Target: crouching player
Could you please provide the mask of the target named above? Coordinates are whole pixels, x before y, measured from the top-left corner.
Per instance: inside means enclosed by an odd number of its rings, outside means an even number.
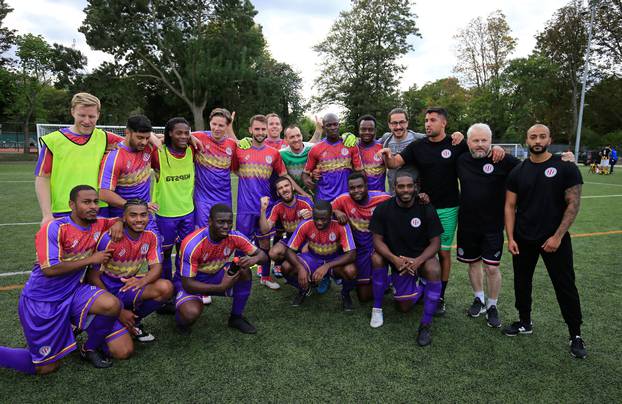
[[[180,251],[181,259],[180,271],[175,274],[176,302],[176,322],[178,330],[182,333],[189,333],[191,325],[197,320],[203,310],[201,295],[216,295],[232,297],[233,303],[228,325],[244,333],[255,334],[256,329],[242,314],[250,294],[252,277],[249,267],[267,261],[267,255],[255,246],[242,234],[233,230],[233,214],[229,205],[217,204],[210,209],[209,226],[195,230],[183,240]],[[231,263],[230,259],[238,251],[244,254],[236,264]]]
[[[19,315],[28,348],[16,349],[0,347],[0,366],[31,374],[46,374],[55,371],[60,365],[60,360],[77,348],[74,331],[87,330],[88,338],[81,349],[81,356],[99,368],[109,367],[113,364],[100,353],[106,338],[112,330],[121,308],[120,302],[111,294],[94,286],[81,283],[82,276],[89,265],[105,263],[111,256],[111,250],[95,252],[95,246],[101,234],[114,227],[116,238],[121,235],[121,223],[115,224],[118,220],[98,218],[99,202],[97,190],[87,185],[80,185],[73,188],[70,193],[71,215],[47,222],[38,232],[35,239],[37,261],[19,299]],[[109,343],[110,352],[114,358],[123,359],[130,353],[125,351],[123,337]]]
[[[124,231],[122,239],[115,243],[107,233],[103,235],[97,245],[97,251],[112,251],[112,255],[109,261],[94,267],[86,273],[88,282],[115,295],[121,302],[123,307],[119,316],[120,324],[134,336],[139,342],[150,342],[155,339],[152,335],[144,331],[141,320],[160,307],[172,297],[174,287],[170,281],[161,278],[162,260],[158,237],[152,230],[146,230],[150,219],[148,202],[140,199],[128,199],[125,204],[123,213]],[[146,262],[148,266],[148,273],[143,276],[135,276]]]
[[[335,216],[340,224],[350,223],[356,247],[356,263],[357,277],[355,283],[343,282],[344,293],[348,293],[356,285],[357,295],[360,302],[370,301],[372,297],[372,275],[379,271],[385,272],[382,276],[387,277],[387,271],[385,266],[375,267],[372,261],[374,250],[372,234],[369,230],[369,225],[373,212],[378,205],[392,198],[389,194],[378,191],[368,191],[368,184],[366,176],[361,172],[353,172],[348,179],[348,193],[338,196],[332,203]],[[383,281],[384,287],[379,292],[381,302],[388,283]]]
[[[356,268],[354,264],[356,257],[355,245],[349,225],[342,226],[336,221],[332,219],[332,208],[329,202],[318,199],[313,209],[313,220],[308,220],[301,223],[290,238],[286,255],[286,261],[282,264],[283,272],[289,284],[297,288],[298,292],[292,302],[292,306],[299,306],[308,294],[310,283],[317,284],[328,274],[336,278],[341,278],[345,281],[353,281],[356,277]],[[352,303],[348,290],[342,289],[341,298],[343,311],[352,311]],[[299,252],[306,243],[308,247],[308,252]]]
[[[409,311],[424,292],[424,308],[417,338],[417,342],[421,347],[431,344],[431,324],[441,293],[440,263],[435,256],[440,248],[440,236],[443,231],[439,218],[432,205],[422,205],[417,202],[417,191],[412,176],[406,172],[397,172],[395,180],[395,190],[396,196],[377,206],[372,216],[370,227],[373,237],[375,251],[389,264],[392,270],[392,282],[395,289],[394,299],[397,301],[399,310],[403,312]],[[426,280],[425,287],[418,283],[419,276]]]

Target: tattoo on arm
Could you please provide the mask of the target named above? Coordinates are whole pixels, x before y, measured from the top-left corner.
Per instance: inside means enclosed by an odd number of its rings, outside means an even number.
[[[556,235],[561,238],[568,230],[576,218],[579,211],[582,186],[580,183],[565,190],[565,200],[567,204],[562,220],[556,232]]]

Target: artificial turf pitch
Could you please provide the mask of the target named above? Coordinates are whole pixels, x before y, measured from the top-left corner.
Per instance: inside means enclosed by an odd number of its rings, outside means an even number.
[[[244,335],[226,326],[231,302],[229,298],[215,298],[187,337],[176,334],[173,317],[153,315],[145,320],[145,327],[158,338],[153,344],[137,344],[135,355],[129,361],[116,361],[111,369],[96,370],[81,360],[75,352],[64,359],[60,371],[46,377],[31,377],[0,368],[0,402],[188,402],[221,401],[318,402],[557,402],[622,402],[620,330],[622,300],[619,250],[622,245],[622,174],[597,176],[582,170],[585,180],[581,211],[570,233],[581,236],[573,239],[577,285],[581,298],[584,318],[583,333],[589,352],[585,361],[570,358],[566,330],[550,282],[541,261],[534,277],[533,335],[510,338],[486,326],[485,318],[467,318],[464,311],[473,299],[464,265],[454,261],[447,294],[448,314],[433,323],[433,345],[420,349],[415,341],[422,305],[407,314],[397,313],[388,294],[385,300],[385,325],[377,330],[369,327],[370,304],[356,304],[353,315],[341,313],[335,284],[325,296],[312,295],[300,308],[289,307],[294,290],[286,286],[275,292],[259,286],[256,280],[245,314],[258,327],[258,335]],[[38,222],[40,217],[34,192],[33,163],[0,163],[0,274],[30,270],[34,259],[34,234],[39,226],[15,224]],[[20,290],[14,286],[24,284],[28,275],[0,276],[0,345],[24,347],[24,339],[16,312]],[[499,309],[504,325],[516,319],[512,285],[513,278],[509,254],[505,250],[501,268],[504,277]]]

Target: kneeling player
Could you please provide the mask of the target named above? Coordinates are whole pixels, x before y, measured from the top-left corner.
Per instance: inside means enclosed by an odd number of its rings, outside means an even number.
[[[195,230],[182,241],[180,252],[181,260],[180,272],[175,274],[176,300],[176,321],[179,332],[188,333],[192,324],[197,320],[203,310],[201,295],[216,295],[232,297],[233,303],[228,325],[244,333],[255,334],[256,329],[242,314],[250,294],[252,277],[249,267],[267,261],[267,256],[239,232],[231,230],[233,226],[233,214],[229,205],[217,204],[210,209],[209,226]],[[236,265],[230,264],[230,259],[237,250],[247,255],[241,257]]]
[[[394,299],[397,301],[399,309],[403,312],[409,311],[424,292],[424,307],[417,342],[421,347],[431,344],[431,323],[441,294],[440,265],[436,255],[440,247],[440,236],[443,231],[440,221],[432,205],[422,205],[417,202],[417,191],[412,176],[406,172],[397,172],[395,180],[395,190],[396,196],[376,207],[370,223],[370,229],[373,234],[375,251],[390,264],[392,271],[392,280],[395,291]],[[418,283],[419,276],[426,280],[425,287]]]
[[[310,283],[318,284],[327,274],[341,278],[346,281],[353,281],[356,277],[356,268],[354,264],[356,257],[355,245],[349,225],[342,226],[336,221],[332,219],[332,208],[329,202],[318,199],[313,209],[313,219],[301,223],[290,238],[286,255],[286,260],[283,264],[283,271],[289,284],[295,287],[299,290],[292,303],[293,306],[299,306],[307,295]],[[342,289],[341,298],[344,311],[352,311],[352,303],[348,290]],[[296,254],[306,243],[309,251]]]
[[[98,251],[112,251],[112,256],[108,262],[90,269],[86,277],[90,283],[117,296],[123,305],[119,318],[120,323],[140,342],[149,342],[155,339],[152,335],[144,331],[141,320],[160,307],[172,297],[174,287],[170,281],[161,278],[162,257],[157,234],[150,230],[146,230],[149,220],[148,202],[140,199],[128,199],[125,204],[123,213],[124,235],[120,241],[114,243],[106,233],[100,240],[97,246]],[[145,276],[135,276],[145,262],[149,269]]]

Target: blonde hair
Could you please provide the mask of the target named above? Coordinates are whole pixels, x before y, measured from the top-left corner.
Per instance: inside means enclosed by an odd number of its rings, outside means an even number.
[[[96,106],[99,113],[101,108],[101,104],[99,99],[95,96],[91,94],[84,92],[80,93],[76,93],[72,98],[71,103],[71,108],[74,109],[78,105],[86,106],[88,107],[92,106]]]

